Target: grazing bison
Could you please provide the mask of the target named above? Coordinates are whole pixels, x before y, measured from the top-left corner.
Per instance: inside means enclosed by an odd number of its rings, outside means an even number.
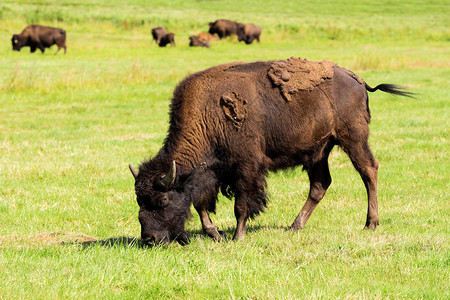
[[[237,32],[237,27],[239,23],[232,21],[224,19],[220,19],[213,22],[209,23],[209,33],[213,35],[216,34],[218,35],[220,39],[225,38],[228,36],[235,35]]]
[[[259,42],[260,42],[261,27],[257,25],[251,24],[238,24],[237,31],[238,41],[243,41],[247,44],[251,44],[255,39]]]
[[[209,48],[210,46],[209,42],[208,40],[204,41],[205,40],[200,40],[198,36],[194,35],[193,35],[189,37],[190,42],[189,46],[194,47],[205,47]]]
[[[14,34],[12,38],[12,44],[13,50],[18,51],[23,47],[28,46],[30,47],[30,52],[33,53],[39,48],[43,54],[45,49],[50,47],[55,44],[59,47],[55,53],[55,56],[62,47],[66,55],[66,33],[64,29],[37,25],[29,25],[19,34]]]
[[[151,31],[153,39],[159,46],[161,39],[161,38],[167,34],[165,27],[161,26],[154,28]]]
[[[175,46],[174,33],[168,33],[163,36],[162,36],[158,45],[160,46],[158,47],[165,47],[168,43],[169,45],[169,42],[172,47]]]
[[[177,241],[183,244],[190,240],[184,228],[192,203],[199,214],[203,231],[216,241],[222,237],[208,215],[215,211],[218,192],[235,199],[234,211],[237,221],[234,240],[244,240],[247,219],[256,217],[266,206],[265,177],[270,169],[274,171],[302,165],[308,174],[310,182],[310,192],[305,204],[291,226],[291,230],[303,228],[314,209],[322,198],[331,182],[328,159],[331,150],[337,145],[345,151],[362,178],[368,193],[368,210],[365,228],[375,229],[379,222],[377,203],[377,175],[378,163],[370,151],[368,143],[370,114],[367,90],[373,92],[377,90],[399,95],[412,96],[395,85],[383,84],[371,89],[363,80],[353,73],[329,61],[313,62],[296,58],[290,60],[247,63],[233,63],[216,66],[189,76],[176,86],[171,104],[169,131],[163,146],[156,156],[141,164],[138,171],[129,166],[134,177],[142,239],[148,245]]]

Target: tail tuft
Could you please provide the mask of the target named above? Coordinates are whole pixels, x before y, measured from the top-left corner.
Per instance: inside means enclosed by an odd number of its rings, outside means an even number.
[[[378,85],[374,88],[372,88],[366,83],[365,82],[365,87],[367,91],[371,92],[375,92],[377,90],[381,90],[381,91],[400,96],[410,97],[411,98],[415,98],[416,94],[411,92],[405,91],[405,89],[397,85],[391,84],[382,84]]]

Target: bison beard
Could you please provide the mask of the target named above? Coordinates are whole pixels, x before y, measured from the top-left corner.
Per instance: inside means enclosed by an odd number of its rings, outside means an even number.
[[[395,85],[383,84],[372,89],[360,78],[353,73],[330,62],[311,62],[295,58],[283,61],[256,62],[247,64],[237,63],[216,66],[189,76],[176,87],[171,104],[169,133],[158,154],[140,165],[139,172],[130,167],[135,180],[135,190],[140,211],[141,236],[144,242],[150,245],[178,240],[181,244],[188,242],[188,234],[184,229],[192,203],[200,217],[203,231],[214,240],[221,240],[221,235],[209,217],[209,212],[215,212],[219,189],[225,196],[236,199],[234,208],[237,224],[233,240],[244,240],[247,219],[256,217],[266,206],[267,202],[265,177],[269,172],[302,165],[308,174],[310,182],[310,191],[306,202],[289,229],[296,230],[304,226],[331,183],[331,178],[328,166],[328,157],[334,146],[338,145],[347,153],[366,186],[368,198],[368,210],[365,229],[375,229],[379,223],[377,197],[377,177],[378,163],[371,153],[368,144],[370,114],[367,91],[373,92],[378,89],[389,93],[412,97],[411,93],[403,91]]]

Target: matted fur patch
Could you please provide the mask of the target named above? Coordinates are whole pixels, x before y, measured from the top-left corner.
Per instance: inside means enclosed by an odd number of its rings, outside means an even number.
[[[286,101],[292,101],[291,95],[300,90],[304,90],[311,91],[312,89],[326,80],[333,78],[333,68],[336,64],[326,60],[319,62],[307,61],[309,60],[292,57],[289,59],[272,63],[268,71],[268,75],[272,82],[280,88],[282,94]]]
[[[235,92],[227,92],[222,95],[220,102],[222,108],[226,117],[231,121],[236,129],[239,129],[242,125],[246,117],[247,113],[246,105],[248,101],[239,94]]]

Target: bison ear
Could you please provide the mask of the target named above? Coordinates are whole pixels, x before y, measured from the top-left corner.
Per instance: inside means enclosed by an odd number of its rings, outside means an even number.
[[[138,172],[133,168],[131,164],[130,163],[129,168],[130,170],[136,181],[138,174]]]
[[[161,178],[161,181],[167,189],[173,187],[175,181],[176,175],[176,165],[175,161],[172,161],[172,164],[170,169],[167,175],[166,175]]]
[[[221,98],[220,103],[225,115],[233,124],[238,130],[241,127],[246,117],[247,112],[246,108],[247,100],[241,97],[238,93],[234,92],[228,92],[223,94]]]

